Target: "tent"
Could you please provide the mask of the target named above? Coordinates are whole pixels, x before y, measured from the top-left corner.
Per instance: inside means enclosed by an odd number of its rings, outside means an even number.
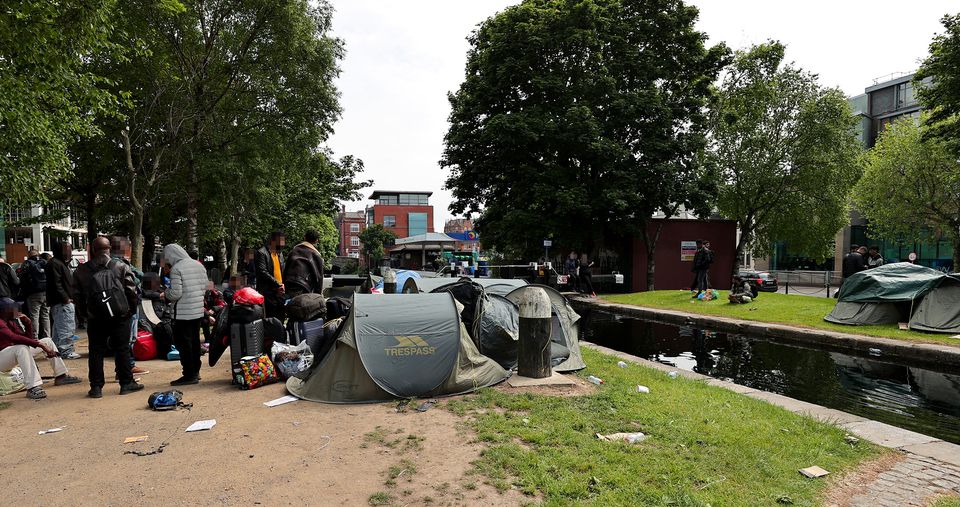
[[[551,335],[552,347],[552,355],[554,359],[553,370],[560,372],[578,371],[586,367],[579,346],[579,324],[580,316],[575,312],[567,299],[557,290],[547,286],[535,284],[529,286],[541,288],[546,291],[552,305],[552,331]],[[526,287],[516,289],[504,297],[516,304],[521,290]]]
[[[508,378],[510,374],[490,359],[479,353],[460,319],[457,304],[450,293],[412,295],[377,295],[355,294],[351,311],[338,332],[335,343],[328,353],[309,370],[288,380],[286,386],[289,392],[301,399],[331,403],[361,403],[387,401],[398,398],[425,397],[461,394],[498,383]]]
[[[486,278],[474,278],[472,280],[484,286],[486,293],[491,294],[497,294],[502,296],[506,296],[510,292],[516,288],[527,285],[527,281],[523,279]]]
[[[463,280],[473,282],[479,284],[484,287],[487,293],[492,293],[501,295],[505,295],[516,288],[527,284],[526,280],[520,279],[475,278],[467,277],[455,278],[445,277],[440,277],[427,279],[421,278],[413,281],[408,280],[404,283],[402,293],[430,292],[445,285],[456,283]],[[398,289],[400,284],[398,279]]]
[[[411,277],[406,279],[402,287],[401,292],[407,294],[428,293],[440,287],[458,282],[458,279],[446,277],[430,278],[415,278]],[[398,280],[398,288],[401,286]]]
[[[893,263],[863,271],[848,278],[840,290],[836,306],[824,319],[829,322],[851,325],[870,325],[896,323],[907,320],[920,299],[936,288],[947,275],[934,269],[908,263]]]
[[[420,279],[423,272],[411,270],[395,269],[394,272],[396,276],[396,293],[402,293],[403,288],[407,280],[411,278]],[[382,278],[377,284],[375,288],[382,289],[384,284]]]
[[[949,275],[942,278],[937,286],[928,292],[917,305],[910,319],[909,324],[910,329],[924,331],[955,334],[960,333],[960,275]]]

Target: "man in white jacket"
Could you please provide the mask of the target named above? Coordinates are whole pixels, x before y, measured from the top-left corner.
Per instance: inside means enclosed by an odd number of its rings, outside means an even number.
[[[163,250],[163,263],[170,267],[170,288],[163,292],[164,299],[171,303],[173,316],[173,337],[175,345],[180,354],[180,360],[182,367],[182,377],[171,382],[174,387],[198,383],[201,364],[200,331],[201,320],[204,315],[203,300],[207,282],[206,272],[203,266],[190,258],[187,252],[178,244],[167,244]]]

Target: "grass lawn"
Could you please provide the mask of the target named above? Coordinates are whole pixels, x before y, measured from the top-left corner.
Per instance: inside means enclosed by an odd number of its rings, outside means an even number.
[[[634,365],[619,369],[616,358],[585,348],[582,353],[589,367],[579,375],[596,375],[606,381],[595,393],[574,398],[528,394],[510,394],[493,388],[447,403],[448,409],[466,417],[480,440],[489,444],[476,464],[476,471],[500,490],[514,485],[529,495],[538,495],[546,505],[592,504],[597,505],[663,505],[678,506],[819,505],[818,499],[830,480],[804,478],[797,470],[816,464],[832,472],[831,477],[885,451],[864,441],[852,445],[845,442],[845,431],[789,412],[784,409],[694,380],[672,379],[662,372]],[[642,443],[634,444],[599,441],[595,433],[639,432],[649,435]],[[638,383],[650,387],[651,394],[637,394]]]
[[[935,502],[934,501],[933,507],[960,507],[960,497],[956,496],[951,496],[947,497],[942,497]]]
[[[836,300],[827,298],[798,295],[789,295],[774,293],[761,293],[755,301],[745,305],[730,304],[726,299],[727,291],[720,291],[721,299],[705,302],[691,299],[689,291],[666,290],[627,294],[603,295],[603,299],[613,302],[653,308],[661,308],[700,314],[721,316],[753,321],[775,323],[902,340],[946,344],[960,347],[960,340],[947,335],[900,330],[896,324],[868,326],[846,326],[827,322],[822,319],[834,308]]]

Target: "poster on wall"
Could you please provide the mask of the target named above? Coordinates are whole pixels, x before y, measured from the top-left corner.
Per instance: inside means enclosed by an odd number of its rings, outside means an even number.
[[[681,241],[680,249],[681,255],[681,262],[692,262],[694,259],[697,250],[696,241]]]

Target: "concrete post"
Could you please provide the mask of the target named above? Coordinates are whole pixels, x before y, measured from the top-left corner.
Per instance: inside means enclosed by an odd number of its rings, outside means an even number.
[[[397,293],[397,282],[396,273],[393,269],[389,268],[383,268],[383,294],[393,294]]]
[[[524,287],[518,297],[519,317],[518,375],[530,378],[546,378],[552,376],[551,359],[551,305],[550,300],[543,288],[533,287]]]

